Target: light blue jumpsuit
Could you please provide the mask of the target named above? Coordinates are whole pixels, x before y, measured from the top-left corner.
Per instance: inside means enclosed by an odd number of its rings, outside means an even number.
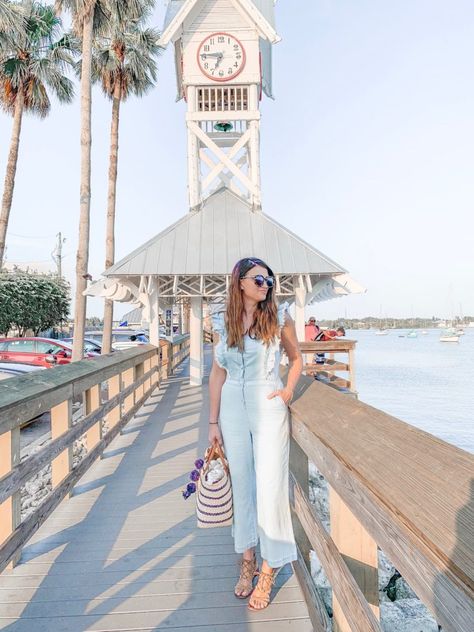
[[[236,553],[240,553],[260,543],[260,554],[273,569],[297,559],[296,549],[290,513],[288,483],[289,447],[289,409],[280,396],[267,399],[268,394],[284,386],[278,374],[281,354],[279,337],[268,348],[264,343],[245,335],[244,352],[227,347],[227,335],[224,318],[225,307],[220,305],[210,309],[214,331],[219,334],[219,341],[215,347],[215,358],[218,365],[227,370],[227,376],[221,392],[220,423],[226,455],[229,462],[233,493],[234,515],[232,531]],[[278,320],[281,329],[289,304],[285,302],[278,307]]]

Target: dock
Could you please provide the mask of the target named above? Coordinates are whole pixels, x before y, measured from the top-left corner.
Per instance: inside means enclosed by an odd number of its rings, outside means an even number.
[[[234,551],[230,528],[197,529],[193,497],[186,500],[181,496],[195,462],[207,448],[208,377],[212,348],[205,345],[204,383],[193,386],[189,376],[189,336],[183,336],[174,343],[148,345],[9,380],[0,384],[0,630],[11,632],[149,631],[232,632],[381,632],[377,555],[380,548],[446,632],[471,632],[474,619],[474,456],[359,401],[354,390],[354,343],[300,343],[304,355],[323,351],[332,355],[325,372],[350,374],[350,380],[322,382],[309,373],[301,376],[291,407],[290,502],[299,558],[280,572],[269,608],[254,613],[232,593],[238,574],[238,557]],[[50,409],[52,441],[20,462],[20,427],[25,420]],[[46,467],[51,467],[51,491],[29,515],[21,516],[20,496],[23,485]],[[328,485],[329,530],[310,499],[309,465],[315,466]],[[311,558],[317,556],[333,592],[329,605],[312,578]],[[85,443],[85,455],[75,461],[73,447],[78,440]],[[83,400],[83,416],[78,420],[71,414],[75,403]],[[282,380],[288,367],[280,366]]]

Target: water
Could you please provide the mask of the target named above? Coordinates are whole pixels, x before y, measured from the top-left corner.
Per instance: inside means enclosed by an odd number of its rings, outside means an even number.
[[[387,336],[377,336],[374,331],[353,330],[346,333],[346,337],[357,341],[355,358],[356,384],[360,400],[367,403],[465,450],[474,452],[474,329],[466,329],[459,343],[439,343],[440,329],[427,329],[427,335],[422,335],[419,329],[417,338],[400,338],[400,334],[406,335],[407,330],[390,330]]]

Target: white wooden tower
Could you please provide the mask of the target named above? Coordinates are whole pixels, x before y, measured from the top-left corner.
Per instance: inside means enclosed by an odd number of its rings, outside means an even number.
[[[125,302],[132,301],[143,308],[143,321],[149,323],[151,342],[159,343],[159,310],[179,304],[189,315],[190,355],[190,384],[200,385],[203,377],[203,319],[207,302],[223,299],[227,295],[233,264],[242,257],[257,256],[268,262],[276,276],[275,292],[278,300],[295,302],[295,321],[299,338],[304,340],[305,305],[363,290],[348,277],[345,269],[300,237],[277,222],[261,209],[260,160],[260,102],[264,95],[272,98],[272,45],[280,40],[275,30],[274,15],[275,0],[170,0],[160,44],[174,46],[178,98],[186,101],[189,212],[120,260],[103,273],[103,278],[87,289],[88,294]]]
[[[259,106],[263,93],[271,96],[271,45],[280,40],[273,26],[274,0],[172,0],[168,8],[167,23],[160,42],[165,46],[173,41],[178,87],[178,98],[185,98],[187,108],[189,202],[191,211],[199,209],[202,201],[222,184],[249,202],[253,210],[261,209],[260,158],[260,115]]]

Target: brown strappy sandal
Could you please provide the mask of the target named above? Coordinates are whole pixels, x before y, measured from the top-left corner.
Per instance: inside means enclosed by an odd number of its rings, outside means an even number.
[[[250,610],[257,611],[262,610],[268,606],[270,602],[270,595],[277,576],[281,569],[281,567],[270,573],[263,571],[258,572],[259,577],[258,581],[252,593],[260,601],[265,604],[259,608],[252,606],[249,601],[248,607]]]
[[[249,596],[253,589],[253,583],[254,577],[258,575],[258,566],[255,554],[252,560],[246,560],[242,558],[239,562],[240,566],[240,574],[239,579],[234,589],[234,593],[237,598],[244,599]],[[241,594],[237,594],[237,591],[245,591]]]

